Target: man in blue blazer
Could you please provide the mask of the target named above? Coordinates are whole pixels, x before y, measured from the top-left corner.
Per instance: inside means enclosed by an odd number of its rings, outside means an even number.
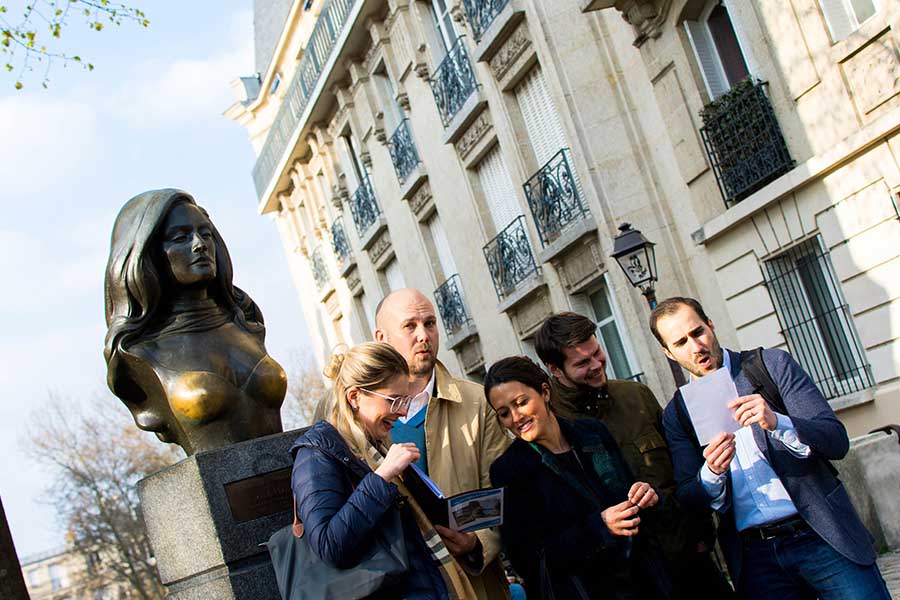
[[[698,379],[724,367],[729,371],[740,397],[729,404],[740,427],[734,434],[721,432],[702,449],[693,431],[687,431],[679,411],[687,413],[679,391],[664,410],[663,422],[673,461],[678,498],[684,506],[710,507],[720,514],[719,537],[733,581],[741,594],[747,598],[808,599],[890,599],[887,588],[875,562],[872,538],[858,516],[829,461],[844,457],[850,448],[846,430],[808,375],[785,351],[771,349],[762,351],[762,360],[781,397],[787,414],[776,412],[758,392],[742,368],[742,354],[720,348],[713,325],[696,299],[674,297],[661,302],[650,315],[650,327],[666,354]]]

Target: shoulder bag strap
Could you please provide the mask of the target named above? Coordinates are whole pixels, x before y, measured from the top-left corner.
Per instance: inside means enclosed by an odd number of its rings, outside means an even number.
[[[759,393],[775,411],[784,415],[789,415],[778,388],[764,363],[762,353],[763,348],[759,347],[755,349],[741,352],[741,369],[753,387],[753,393]]]

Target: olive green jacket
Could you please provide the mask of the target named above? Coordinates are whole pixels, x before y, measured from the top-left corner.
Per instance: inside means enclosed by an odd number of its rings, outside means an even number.
[[[612,434],[636,480],[648,483],[656,489],[662,501],[658,511],[660,526],[657,535],[668,560],[678,559],[684,552],[696,552],[699,542],[711,549],[714,538],[714,526],[709,514],[685,511],[678,504],[674,495],[676,487],[671,460],[663,432],[661,407],[650,389],[641,383],[622,380],[609,380],[605,389],[581,390],[570,388],[551,377],[554,394],[551,405],[555,414],[569,419],[590,417],[602,421]]]

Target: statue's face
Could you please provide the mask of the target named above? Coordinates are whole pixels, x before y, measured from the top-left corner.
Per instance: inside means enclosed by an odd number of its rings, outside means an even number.
[[[188,203],[179,203],[170,210],[161,228],[161,242],[163,254],[167,261],[170,274],[175,282],[187,286],[210,281],[215,278],[217,270],[215,252],[215,242],[209,220],[196,206]]]

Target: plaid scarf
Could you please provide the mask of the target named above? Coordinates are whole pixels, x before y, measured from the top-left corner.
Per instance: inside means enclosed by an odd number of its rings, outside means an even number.
[[[400,478],[396,477],[392,481],[399,489],[401,494],[406,497],[406,502],[412,510],[415,520],[445,584],[451,600],[469,600],[475,598],[476,594],[464,571],[450,553],[430,521]],[[380,466],[386,454],[370,443],[366,450],[372,464]]]

